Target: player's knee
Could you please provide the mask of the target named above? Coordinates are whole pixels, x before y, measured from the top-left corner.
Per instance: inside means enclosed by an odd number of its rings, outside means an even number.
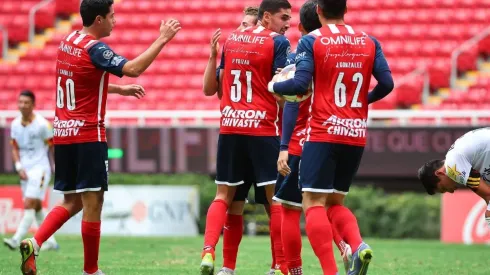
[[[235,186],[219,185],[217,187],[216,197],[215,195],[215,200],[222,200],[226,201],[228,205],[231,205],[235,194],[236,188]]]
[[[228,209],[228,214],[237,215],[242,215],[244,210],[245,201],[233,201]]]
[[[327,194],[322,193],[304,192],[303,195],[303,209],[307,210],[308,209],[312,207],[319,206],[325,206],[326,204],[326,200]]]
[[[332,193],[327,196],[326,205],[328,207],[336,205],[343,205],[344,203],[344,201],[345,195],[337,193]]]
[[[36,209],[40,207],[38,204],[41,204],[36,202],[40,201],[32,198],[25,198],[24,203],[24,209]]]

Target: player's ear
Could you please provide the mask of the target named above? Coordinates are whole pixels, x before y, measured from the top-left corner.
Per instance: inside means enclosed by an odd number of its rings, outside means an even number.
[[[306,32],[302,24],[300,22],[298,25],[298,31],[299,29],[300,33],[304,34],[302,33],[306,33]]]

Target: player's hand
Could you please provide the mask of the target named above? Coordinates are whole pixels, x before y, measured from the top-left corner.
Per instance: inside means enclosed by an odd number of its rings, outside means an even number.
[[[286,150],[280,152],[279,157],[277,163],[277,167],[278,171],[282,176],[286,176],[291,173],[291,170],[289,166],[288,165],[288,151]]]
[[[218,55],[219,49],[219,40],[221,36],[221,29],[217,29],[213,35],[211,41],[211,57],[215,57]]]
[[[166,42],[168,42],[180,31],[181,27],[179,20],[171,19],[166,22],[162,20],[160,28],[160,37]]]
[[[26,175],[25,169],[24,171],[23,169],[18,172],[18,173],[20,177],[20,179],[26,181],[24,180],[28,180],[27,173]]]
[[[276,83],[278,82],[279,78],[279,74],[277,74],[277,71],[275,75],[274,75],[272,80],[271,81],[271,82]],[[281,71],[283,70],[281,69],[280,69]]]
[[[120,95],[127,96],[131,96],[135,97],[139,99],[143,98],[146,94],[145,95],[145,90],[142,86],[134,84],[130,84],[132,85],[127,85],[121,86],[121,88]]]
[[[277,68],[275,74],[279,74],[283,69],[284,68]]]

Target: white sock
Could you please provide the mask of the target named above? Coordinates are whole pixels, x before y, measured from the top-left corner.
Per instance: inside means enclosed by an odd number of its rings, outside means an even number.
[[[33,209],[25,209],[24,212],[23,217],[13,238],[15,241],[20,242],[25,235],[26,235],[28,231],[35,219],[35,210]]]
[[[41,209],[40,211],[36,212],[35,217],[36,217],[37,225],[40,226],[43,222],[45,218],[45,214],[43,210]],[[53,234],[46,242],[47,242],[51,243],[56,244],[56,241]]]

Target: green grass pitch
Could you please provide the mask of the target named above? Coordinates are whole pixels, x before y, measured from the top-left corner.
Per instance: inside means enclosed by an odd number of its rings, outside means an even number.
[[[374,257],[368,274],[373,275],[410,275],[421,274],[425,275],[448,274],[463,275],[490,274],[489,257],[489,247],[482,245],[447,245],[434,241],[402,240],[389,240],[367,239],[374,251]],[[202,244],[202,237],[188,238],[149,238],[127,237],[102,237],[99,266],[108,275],[144,275],[157,274],[182,275],[186,274],[199,275],[200,256]],[[80,274],[83,266],[83,254],[81,237],[57,237],[61,247],[59,252],[44,252],[38,259],[38,275]],[[241,244],[237,264],[237,275],[262,275],[269,269],[271,260],[269,239],[265,237],[244,237]],[[20,255],[18,251],[12,252],[3,246],[0,252],[0,275],[12,275],[19,274]],[[303,238],[303,254],[304,275],[320,275],[321,271],[318,262],[309,245],[308,240]],[[217,249],[217,270],[222,264],[221,244]],[[340,274],[344,274],[340,257],[336,254]]]

